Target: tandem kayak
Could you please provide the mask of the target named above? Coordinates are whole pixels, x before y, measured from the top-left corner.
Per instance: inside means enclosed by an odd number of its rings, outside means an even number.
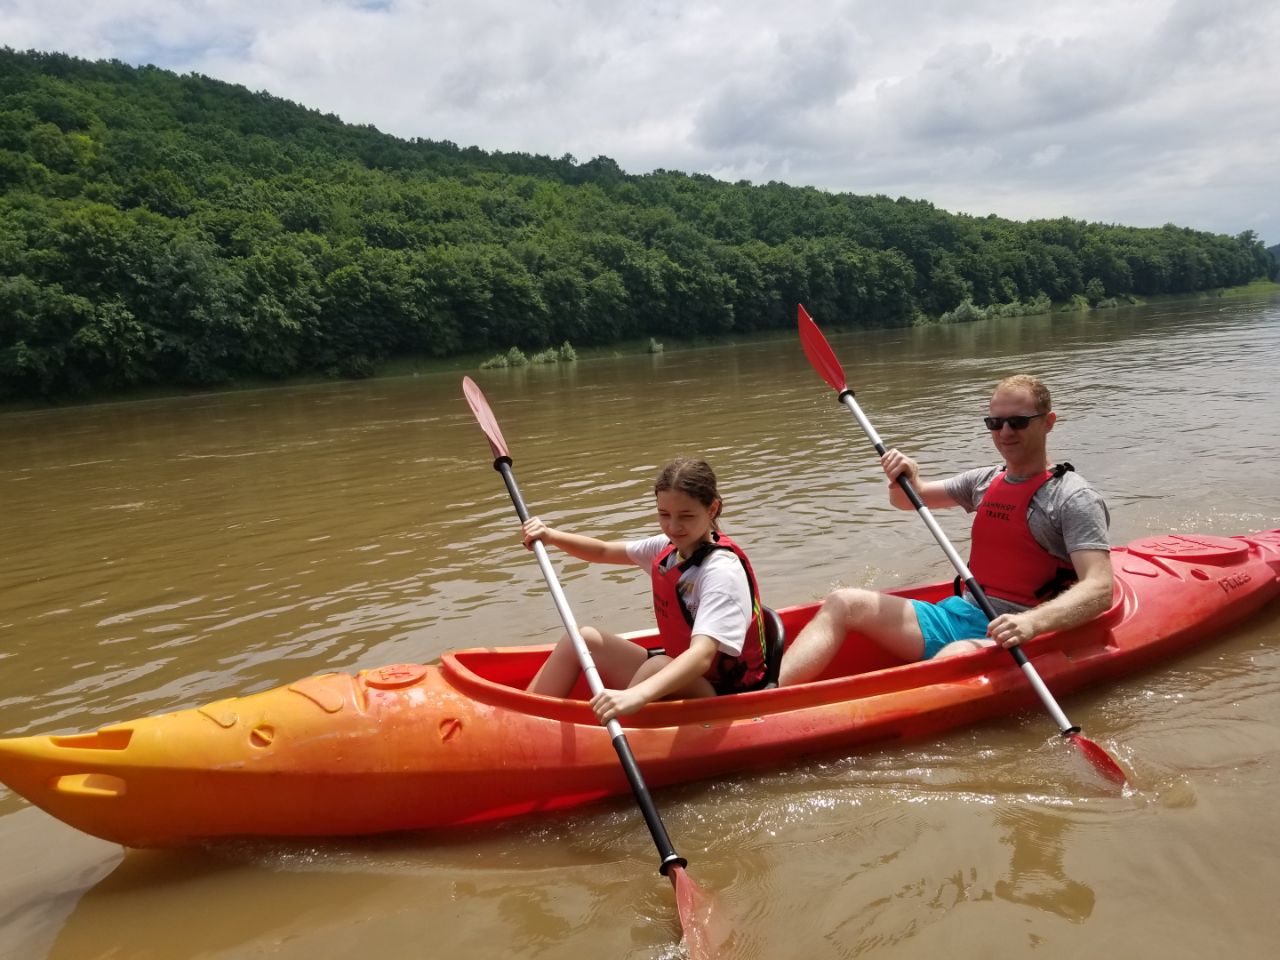
[[[177,846],[221,838],[352,835],[454,827],[577,806],[630,791],[608,736],[583,700],[585,686],[563,700],[522,691],[551,647],[478,648],[445,653],[438,664],[399,664],[352,674],[328,673],[265,692],[77,734],[0,739],[0,781],[46,812],[87,833],[128,846]],[[824,675],[812,683],[717,698],[654,703],[621,721],[648,784],[666,785],[794,760],[800,753],[847,752],[900,739],[927,737],[960,725],[1032,706],[1036,698],[1019,666],[1000,648],[905,665],[857,636],[851,636]],[[1109,612],[1077,628],[1039,637],[1023,646],[1044,681],[1056,695],[1155,664],[1192,645],[1211,642],[1280,594],[1280,529],[1231,538],[1178,534],[1146,538],[1112,550],[1117,589]],[[789,637],[794,635],[818,608],[813,604],[780,610]],[[950,583],[890,592],[935,601],[951,592]],[[634,643],[657,645],[653,633],[633,635]]]

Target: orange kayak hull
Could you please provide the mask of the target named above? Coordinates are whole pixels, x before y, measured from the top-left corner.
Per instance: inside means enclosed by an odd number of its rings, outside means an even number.
[[[573,807],[630,791],[609,739],[583,700],[532,696],[522,690],[550,647],[475,648],[445,654],[438,665],[401,664],[358,673],[318,675],[269,691],[102,728],[87,734],[0,739],[0,781],[45,811],[84,832],[130,847],[175,846],[233,837],[334,836],[445,828]],[[858,637],[851,637],[824,677],[812,683],[721,698],[655,703],[622,721],[634,755],[651,788],[790,761],[805,753],[847,752],[897,739],[915,739],[1038,704],[1022,672],[1005,651],[994,648],[942,660],[902,665]],[[1180,650],[1218,637],[1280,595],[1280,529],[1234,538],[1182,535],[1148,538],[1112,551],[1118,588],[1110,611],[1080,628],[1039,637],[1023,648],[1055,696],[1158,663]],[[780,610],[790,637],[814,614],[813,605]],[[925,600],[943,597],[949,583],[892,592]],[[634,642],[657,644],[652,634]]]

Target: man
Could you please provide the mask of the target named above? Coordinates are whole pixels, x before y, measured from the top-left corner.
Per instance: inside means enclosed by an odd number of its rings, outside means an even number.
[[[914,509],[895,479],[904,474],[929,509],[960,506],[975,514],[969,567],[998,615],[990,623],[971,597],[951,597],[935,605],[861,589],[843,588],[831,593],[788,649],[781,666],[780,685],[799,684],[819,677],[835,656],[848,633],[854,630],[908,662],[963,653],[998,643],[1009,648],[1044,633],[1073,627],[1107,610],[1112,600],[1113,580],[1107,529],[1110,518],[1102,498],[1066,463],[1053,468],[1047,454],[1047,438],[1056,421],[1047,387],[1036,378],[1018,374],[1001,381],[994,391],[985,423],[1004,466],[971,470],[942,481],[920,481],[917,463],[897,450],[888,450],[880,461],[889,480],[890,502],[901,510]]]

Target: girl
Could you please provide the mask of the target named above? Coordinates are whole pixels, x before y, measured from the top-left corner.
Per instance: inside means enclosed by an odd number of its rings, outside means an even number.
[[[679,459],[664,466],[654,485],[660,534],[642,540],[608,542],[551,528],[535,516],[521,528],[526,549],[539,539],[577,558],[596,563],[633,564],[651,572],[657,626],[667,654],[650,657],[644,646],[588,626],[580,629],[606,688],[590,704],[602,723],[636,711],[655,699],[705,697],[759,688],[765,676],[765,635],[758,590],[750,564],[740,547],[719,531],[717,522],[722,506],[714,473],[703,459]],[[579,664],[570,638],[565,634],[528,686],[530,693],[566,697],[578,679]]]

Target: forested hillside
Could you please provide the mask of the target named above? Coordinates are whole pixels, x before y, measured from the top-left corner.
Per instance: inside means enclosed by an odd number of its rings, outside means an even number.
[[[837,194],[776,183],[758,186],[666,171],[626,176],[613,161],[492,153],[443,142],[398,139],[243,87],[151,68],[0,49],[0,398],[75,395],[122,390],[139,384],[192,385],[313,371],[360,377],[391,356],[601,344],[645,335],[702,335],[790,326],[798,301],[828,324],[890,326],[936,318],[967,300],[979,305],[1184,292],[1237,284],[1268,274],[1272,261],[1252,232],[1230,237],[1174,227],[1140,229],[1059,219],[1026,223],[949,214],[922,200]]]

